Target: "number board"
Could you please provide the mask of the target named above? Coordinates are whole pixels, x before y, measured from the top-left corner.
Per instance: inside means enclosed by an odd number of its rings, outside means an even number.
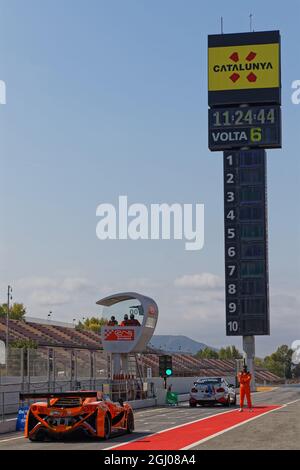
[[[216,108],[209,109],[209,149],[213,151],[226,150],[226,149],[246,147],[253,148],[281,148],[281,110],[279,105],[273,106],[244,106],[238,107]]]
[[[224,152],[224,219],[225,241],[225,277],[226,299],[226,332],[228,336],[239,335],[269,335],[268,267],[266,208],[266,156],[264,150],[246,150],[240,151]]]

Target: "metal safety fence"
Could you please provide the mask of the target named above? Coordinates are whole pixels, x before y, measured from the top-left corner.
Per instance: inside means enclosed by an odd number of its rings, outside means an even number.
[[[80,349],[50,348],[45,347],[36,349],[10,348],[6,363],[0,365],[0,419],[15,412],[19,404],[19,392],[43,392],[64,391],[78,389],[97,389],[101,390],[103,382],[107,381],[108,377],[108,365],[109,357],[102,351],[93,351]]]
[[[103,351],[98,350],[94,351],[89,350],[41,347],[34,349],[10,348],[6,364],[0,364],[0,421],[15,415],[20,405],[19,394],[23,392],[59,392],[73,390],[97,390],[102,391],[114,401],[121,399],[125,401],[147,398],[152,398],[154,394],[154,389],[152,385],[132,375],[130,379],[116,380],[112,381],[110,376],[111,364],[110,356]]]
[[[6,364],[0,365],[0,385],[11,383],[22,383],[27,384],[33,381],[47,381],[51,382],[59,380],[63,380],[76,381],[78,377],[92,379],[103,378],[108,376],[108,357],[106,353],[102,351],[95,351],[80,349],[54,348],[47,348],[30,349],[18,348],[10,348]]]

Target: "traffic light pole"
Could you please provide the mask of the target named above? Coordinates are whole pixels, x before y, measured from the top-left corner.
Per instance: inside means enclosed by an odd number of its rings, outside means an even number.
[[[167,377],[166,376],[162,377],[164,378],[164,389],[167,389]]]

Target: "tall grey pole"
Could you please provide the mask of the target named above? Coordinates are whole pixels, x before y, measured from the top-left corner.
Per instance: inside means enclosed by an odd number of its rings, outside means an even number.
[[[10,304],[12,289],[10,285],[8,285],[7,296],[7,304],[6,323],[6,376],[8,372],[8,367],[9,349],[9,320]]]

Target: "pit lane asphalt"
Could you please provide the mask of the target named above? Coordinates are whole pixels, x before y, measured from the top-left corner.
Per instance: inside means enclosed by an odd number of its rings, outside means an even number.
[[[108,441],[85,439],[81,439],[50,442],[31,442],[23,437],[22,433],[13,433],[0,436],[0,450],[83,450],[99,450],[122,444],[152,434],[156,432],[203,418],[215,414],[224,412],[225,408],[219,406],[204,408],[200,407],[190,408],[187,403],[183,403],[178,407],[160,407],[135,411],[135,432],[130,435],[126,434],[114,436]],[[238,428],[230,430],[201,444],[196,445],[190,450],[201,449],[300,449],[299,439],[300,425],[300,401],[299,401],[245,424]],[[269,392],[261,392],[253,394],[253,401],[255,405],[266,404],[284,404],[300,399],[300,386],[284,386]]]

